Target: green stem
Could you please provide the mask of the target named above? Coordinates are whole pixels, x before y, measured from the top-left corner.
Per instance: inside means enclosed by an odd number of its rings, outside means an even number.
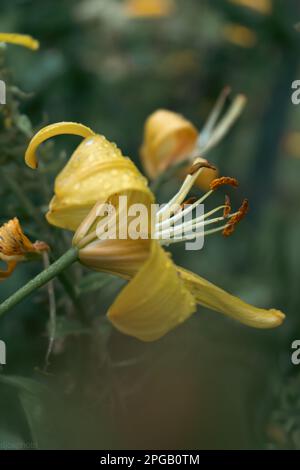
[[[73,263],[78,259],[78,249],[73,247],[69,250],[46,269],[39,274],[7,299],[0,305],[0,316],[12,308],[33,292],[45,284]]]

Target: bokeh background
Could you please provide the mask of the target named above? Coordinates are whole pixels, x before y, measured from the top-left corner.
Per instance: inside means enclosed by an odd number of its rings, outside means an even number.
[[[58,323],[55,343],[48,367],[44,370],[49,328],[49,311],[47,289],[42,289],[0,319],[0,338],[7,343],[7,364],[0,373],[0,448],[92,448],[197,449],[300,448],[300,368],[291,364],[291,341],[300,338],[299,292],[300,272],[299,234],[300,230],[300,108],[291,103],[291,83],[299,77],[300,34],[294,26],[300,19],[300,6],[298,0],[43,0],[1,0],[0,31],[29,33],[41,41],[38,53],[12,46],[1,49],[0,78],[9,83],[7,105],[0,108],[1,223],[17,215],[29,237],[46,240],[51,246],[53,259],[66,250],[71,236],[48,226],[44,217],[52,192],[55,176],[78,143],[77,137],[59,137],[43,146],[38,174],[26,169],[23,163],[24,150],[32,133],[44,124],[62,120],[82,122],[113,141],[141,167],[139,157],[144,121],[151,112],[162,107],[182,113],[200,129],[221,89],[229,84],[235,93],[244,92],[249,99],[245,112],[223,142],[209,154],[209,159],[221,168],[221,173],[237,177],[241,181],[237,199],[249,197],[251,210],[248,217],[231,238],[211,237],[196,255],[179,247],[171,251],[176,261],[250,302],[261,306],[281,308],[287,315],[287,321],[279,330],[259,331],[245,327],[215,313],[202,309],[182,326],[154,344],[143,344],[112,329],[105,319],[105,313],[122,284],[118,279],[88,272],[76,265],[55,281]],[[42,269],[41,262],[20,265],[11,278],[0,285],[0,295],[3,300]],[[159,200],[175,191],[178,182],[173,180],[160,189]]]

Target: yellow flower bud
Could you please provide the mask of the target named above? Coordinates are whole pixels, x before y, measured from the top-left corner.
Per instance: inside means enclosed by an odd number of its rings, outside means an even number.
[[[197,158],[201,161],[205,161],[202,157],[206,156],[208,152],[220,142],[235,122],[241,113],[246,103],[246,97],[241,94],[237,95],[225,114],[220,118],[227,98],[230,92],[230,87],[226,86],[221,92],[201,131],[197,130],[192,123],[179,114],[174,112],[162,109],[158,110],[150,115],[146,121],[144,131],[144,140],[140,152],[143,165],[148,176],[153,180],[170,167],[187,159],[187,171],[190,165],[188,161],[192,162]],[[210,182],[218,176],[217,169],[212,170],[207,168],[201,172],[195,184],[205,191],[209,188]],[[186,176],[186,171],[179,172],[179,176]]]
[[[150,115],[145,124],[144,141],[141,150],[142,161],[147,174],[153,179],[166,170],[171,165],[187,157],[190,152],[194,149],[198,136],[198,132],[192,123],[179,114],[166,110],[161,109]]]

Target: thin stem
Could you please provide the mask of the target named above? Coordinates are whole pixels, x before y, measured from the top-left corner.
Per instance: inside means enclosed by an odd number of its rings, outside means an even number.
[[[54,281],[50,280],[47,285],[49,301],[49,341],[45,359],[44,371],[47,371],[49,364],[50,355],[51,355],[54,344],[56,333],[56,303],[54,285]],[[49,256],[48,252],[44,252],[43,255],[44,264],[44,268],[47,269],[50,267],[50,263]]]
[[[0,317],[36,290],[58,275],[62,271],[75,262],[78,258],[78,249],[73,247],[69,250],[46,269],[39,274],[7,299],[0,305]]]

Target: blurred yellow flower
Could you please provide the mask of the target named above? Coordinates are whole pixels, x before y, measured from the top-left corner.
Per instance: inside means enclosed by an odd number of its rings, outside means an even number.
[[[285,135],[283,142],[284,150],[288,155],[288,156],[296,158],[300,158],[300,132],[294,131],[295,132],[290,132]]]
[[[126,0],[124,5],[126,14],[131,17],[138,18],[157,17],[168,16],[173,10],[175,6],[173,0]]]
[[[115,274],[129,280],[108,311],[108,318],[120,331],[144,341],[152,341],[158,339],[192,315],[199,304],[227,315],[245,324],[258,328],[272,328],[281,324],[285,315],[277,310],[268,310],[256,308],[235,297],[197,275],[176,266],[162,247],[184,240],[171,235],[165,226],[176,221],[182,214],[194,209],[213,193],[223,184],[237,186],[237,181],[232,178],[224,177],[213,181],[209,191],[186,208],[184,203],[191,188],[203,170],[209,164],[196,160],[179,190],[169,202],[158,211],[151,225],[150,237],[143,239],[101,239],[98,230],[101,219],[98,210],[101,204],[109,202],[115,207],[120,220],[122,214],[118,204],[119,196],[123,195],[127,197],[129,207],[138,202],[149,208],[154,200],[154,196],[148,186],[147,182],[129,158],[124,157],[116,145],[81,125],[76,129],[76,123],[62,123],[49,126],[37,133],[30,142],[26,155],[26,163],[36,169],[36,147],[45,139],[61,133],[65,129],[73,128],[75,134],[85,133],[89,134],[79,146],[56,179],[55,192],[47,216],[48,221],[54,225],[76,231],[72,243],[79,251],[79,258],[82,263],[92,269]],[[226,198],[226,203],[187,223],[186,228],[191,227],[197,228],[194,238],[221,231],[228,236],[247,211],[246,200],[239,210],[231,214],[230,199]],[[179,204],[182,208],[182,213],[169,213],[174,204]],[[206,229],[210,224],[221,223],[216,229]],[[221,212],[221,216],[214,218],[208,218],[217,212]]]
[[[257,37],[255,32],[249,28],[238,24],[226,24],[223,29],[223,34],[226,40],[230,42],[235,45],[243,47],[248,48],[254,47],[257,41]]]
[[[165,109],[160,109],[151,114],[146,120],[144,128],[144,137],[140,152],[142,162],[147,175],[152,179],[156,178],[170,167],[182,161],[187,160],[191,161],[196,157],[202,156],[218,144],[236,120],[244,108],[246,101],[245,95],[237,95],[228,111],[218,124],[216,124],[221,113],[226,99],[230,91],[229,87],[225,87],[220,95],[203,129],[199,132],[193,124],[185,118],[179,114]],[[217,177],[218,173],[216,169],[206,168],[201,173],[196,183],[200,188],[206,190],[213,179]]]
[[[0,260],[3,261],[7,264],[7,271],[0,270],[0,280],[3,280],[10,276],[14,270],[18,262],[29,260],[41,255],[43,251],[48,251],[49,249],[48,245],[40,240],[33,243],[29,240],[23,232],[17,217],[9,221],[0,227]]]
[[[272,11],[272,0],[228,0],[232,3],[253,9],[262,14],[270,14]]]
[[[192,123],[179,114],[165,109],[159,109],[150,115],[145,122],[144,133],[144,140],[141,149],[141,158],[147,174],[151,179],[155,179],[160,174],[164,172],[168,167],[184,158],[194,150],[198,137],[198,131]]]
[[[8,43],[22,46],[33,50],[37,50],[39,47],[39,42],[30,36],[28,35],[19,34],[13,33],[0,33],[0,42]]]

